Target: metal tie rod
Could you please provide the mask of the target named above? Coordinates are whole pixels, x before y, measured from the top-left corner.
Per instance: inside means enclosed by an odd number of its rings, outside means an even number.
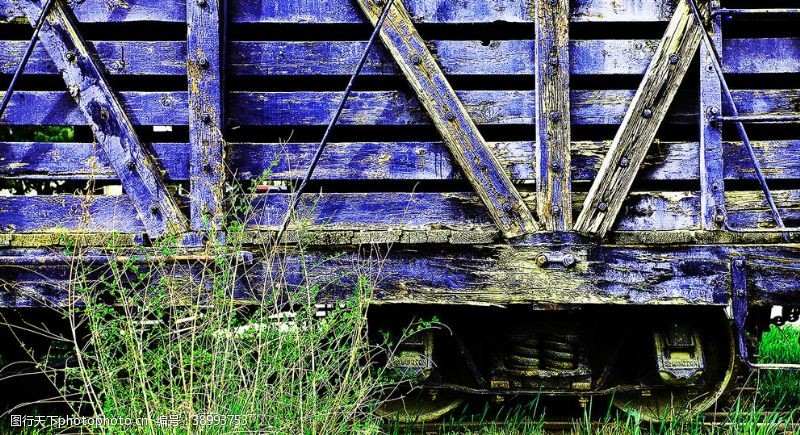
[[[362,70],[367,60],[370,50],[374,45],[391,8],[393,4],[394,0],[388,0],[386,3],[376,24],[372,34],[363,52],[360,60],[347,85],[334,115],[329,123],[318,148],[298,188],[294,193],[294,196],[285,214],[275,239],[275,243],[278,244],[283,234],[287,228],[292,215],[298,204],[301,196],[316,167],[327,144],[331,132],[341,115],[347,100],[352,91],[355,80]]]
[[[13,76],[8,88],[3,97],[2,102],[0,102],[0,119],[2,119],[3,114],[9,103],[18,79],[22,74],[39,39],[38,36],[45,20],[46,15],[47,15],[55,2],[55,0],[48,0],[43,8],[41,13],[34,28],[34,32],[31,38],[24,54]]]
[[[735,125],[740,137],[744,144],[749,157],[753,166],[754,172],[763,191],[767,202],[770,208],[772,216],[779,228],[783,230],[784,238],[789,242],[789,236],[771,193],[759,164],[752,145],[742,122],[736,121]],[[733,116],[738,118],[740,116],[731,92],[723,73],[721,62],[721,58],[710,38],[705,28],[703,21],[696,4],[695,0],[687,0],[694,15],[696,21],[701,29],[702,40],[708,52],[712,54],[711,61],[726,99],[728,100]]]
[[[710,122],[730,122],[753,123],[781,123],[800,122],[800,115],[773,116],[755,115],[741,115],[739,116],[714,116],[710,118]]]
[[[752,15],[775,14],[795,14],[800,13],[800,9],[794,8],[768,8],[752,9],[730,8],[720,8],[711,13],[714,15]]]

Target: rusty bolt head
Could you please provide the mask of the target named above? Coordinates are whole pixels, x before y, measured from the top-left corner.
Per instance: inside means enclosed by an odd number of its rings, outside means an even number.
[[[718,115],[719,113],[719,109],[716,107],[713,107],[709,108],[709,113],[714,116]]]
[[[714,221],[719,224],[722,224],[724,221],[724,216],[720,213],[719,213],[714,216]]]
[[[558,57],[554,55],[549,58],[549,62],[551,66],[556,66],[559,64]]]
[[[203,166],[203,171],[207,173],[211,173],[212,171],[212,167],[210,163],[205,163]]]
[[[207,4],[207,0],[196,0],[197,5],[201,7],[205,7]]]
[[[647,119],[651,118],[653,116],[653,112],[652,109],[648,108],[647,108],[642,111],[642,117],[646,118]]]
[[[159,213],[160,209],[158,205],[155,204],[151,206],[150,209],[151,214],[155,215]]]
[[[544,254],[539,254],[536,258],[536,264],[541,267],[543,267],[549,263],[548,257]]]
[[[420,56],[416,54],[412,54],[410,58],[411,62],[415,65],[420,65],[422,62],[422,60]]]
[[[202,123],[207,125],[211,123],[212,120],[210,114],[206,113],[204,113],[201,115],[201,119]]]
[[[136,166],[135,161],[131,160],[130,160],[126,162],[126,165],[127,169],[132,171],[136,169]]]
[[[564,256],[562,260],[562,264],[567,268],[574,266],[576,262],[576,260],[573,255],[568,254]]]
[[[558,206],[556,205],[552,207],[552,211],[553,215],[560,215],[561,211],[561,208]]]
[[[554,6],[558,4],[558,0],[547,0],[547,3],[552,6]]]
[[[76,56],[74,52],[72,51],[68,51],[67,53],[66,51],[65,57],[68,62],[73,62],[76,58]]]
[[[200,67],[204,69],[205,69],[209,68],[210,64],[207,58],[199,58],[197,62]]]
[[[554,111],[549,114],[549,117],[552,122],[557,122],[561,120],[561,114],[558,112]]]
[[[604,212],[608,210],[608,205],[606,202],[602,202],[598,204],[597,209],[602,212]]]
[[[623,167],[627,167],[630,163],[630,159],[626,157],[622,157],[619,162],[619,166]]]
[[[677,64],[680,58],[679,55],[672,53],[669,57],[669,63],[674,65]]]

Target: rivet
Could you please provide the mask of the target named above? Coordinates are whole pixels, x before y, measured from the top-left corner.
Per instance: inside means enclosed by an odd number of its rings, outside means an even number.
[[[410,58],[411,62],[415,65],[420,65],[422,62],[422,60],[420,56],[416,54],[412,54]]]
[[[197,0],[197,5],[201,7],[205,7],[207,4],[207,0]]]
[[[559,64],[558,57],[556,56],[551,56],[549,59],[549,61],[550,65],[555,66],[556,66]]]
[[[607,211],[608,207],[607,203],[606,202],[602,202],[598,204],[597,209],[602,212],[603,212]]]
[[[554,111],[549,114],[549,117],[551,121],[556,122],[560,121],[561,117],[561,114],[558,112]]]
[[[735,259],[734,262],[734,266],[740,268],[744,266],[744,260],[742,259]]]
[[[630,159],[626,157],[622,157],[619,162],[619,166],[623,167],[627,167],[629,165],[630,161]]]
[[[556,172],[560,171],[561,167],[560,166],[557,162],[553,162],[552,164],[551,162],[550,169],[555,172]]]
[[[126,162],[126,166],[128,169],[132,171],[135,170],[136,166],[135,162],[132,160],[130,160]]]
[[[675,65],[673,64],[677,64],[680,58],[679,55],[675,54],[671,54],[669,57],[669,63]]]
[[[66,51],[65,57],[68,62],[72,62],[75,60],[76,56],[74,52],[72,51],[68,51],[67,53]]]
[[[568,254],[563,257],[562,263],[564,266],[568,268],[572,266],[576,263],[574,256]]]
[[[719,113],[719,109],[716,107],[712,107],[709,109],[709,113],[712,115],[717,115]]]
[[[154,215],[159,213],[160,209],[158,205],[152,205],[150,208],[150,212]]]
[[[724,222],[724,216],[721,214],[719,213],[715,215],[714,220],[715,222],[720,224]]]
[[[204,58],[201,58],[197,60],[198,64],[201,68],[205,69],[209,68],[210,65],[208,59]]]
[[[642,112],[642,117],[649,119],[650,118],[653,116],[653,111],[649,108],[645,108]]]
[[[204,172],[209,173],[213,172],[212,171],[212,167],[210,163],[207,163],[203,165],[203,168]]]
[[[553,215],[559,215],[561,212],[561,210],[559,206],[555,205],[553,206],[552,207],[552,211]]]
[[[203,124],[210,124],[212,120],[210,115],[207,113],[203,113],[201,116],[201,120]]]
[[[713,183],[712,186],[712,191],[718,191],[719,189],[719,185],[717,183]]]
[[[547,256],[544,254],[539,254],[536,258],[536,262],[538,266],[542,267],[548,264],[549,261]]]
[[[503,210],[507,212],[511,212],[513,209],[513,207],[511,203],[506,202],[503,206]]]

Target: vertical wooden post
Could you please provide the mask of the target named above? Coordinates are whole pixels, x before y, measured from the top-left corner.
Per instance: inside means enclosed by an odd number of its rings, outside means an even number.
[[[548,230],[565,231],[571,229],[572,221],[571,194],[570,125],[568,23],[569,25],[569,0],[536,0],[536,39],[535,43],[536,61],[535,67],[536,93],[536,128],[537,134],[536,169],[537,207],[540,222]]]
[[[191,227],[193,231],[208,231],[219,230],[222,222],[222,209],[224,174],[224,142],[223,138],[224,122],[224,92],[223,88],[224,56],[225,0],[187,0],[187,55],[189,130],[191,149],[190,169]]]
[[[701,44],[700,61],[700,153],[701,214],[703,230],[721,230],[724,219],[724,165],[722,143],[722,128],[721,123],[709,122],[714,115],[721,115],[722,107],[722,95],[720,82],[715,72],[711,59],[712,54],[705,46]],[[722,54],[721,16],[717,15],[712,18],[713,33],[712,39],[718,53]],[[712,11],[719,7],[719,0],[712,0],[710,6]]]

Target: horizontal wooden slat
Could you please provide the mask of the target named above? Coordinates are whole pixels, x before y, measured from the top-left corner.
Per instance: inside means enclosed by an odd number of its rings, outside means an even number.
[[[256,2],[242,0],[229,3],[231,20],[236,23],[259,22],[324,23],[364,23],[354,4],[346,0],[306,0],[260,1]],[[441,23],[461,23],[502,21],[509,22],[532,22],[531,11],[526,2],[515,0],[487,0],[479,2],[454,2],[450,0],[404,0],[414,22]],[[87,1],[71,4],[80,22],[116,22],[147,21],[186,22],[185,0],[128,0],[124,2]],[[672,3],[660,0],[576,0],[572,6],[572,20],[580,22],[658,22],[667,21],[671,15]],[[12,0],[0,0],[0,22],[19,19],[23,16],[14,8]]]
[[[462,174],[453,166],[449,152],[442,142],[362,142],[358,143],[329,143],[312,177],[316,180],[433,180],[462,179]],[[26,143],[0,142],[0,176],[20,178],[67,179],[116,179],[116,175],[107,163],[101,151],[92,143]],[[302,177],[319,144],[313,143],[233,143],[228,146],[227,165],[240,180],[254,179],[269,171],[271,180],[297,179]],[[652,145],[637,179],[644,180],[697,180],[699,175],[698,146],[696,142],[659,142]],[[755,141],[753,145],[763,172],[770,179],[800,179],[800,160],[793,157],[800,154],[800,141]],[[535,152],[533,142],[494,142],[489,145],[512,178],[518,180],[531,180],[535,178],[532,163]],[[572,143],[572,176],[574,181],[591,181],[595,177],[601,160],[609,147],[608,141],[577,141]],[[152,148],[168,179],[174,181],[188,180],[188,143],[153,143]],[[725,179],[754,179],[752,164],[740,143],[725,143]]]
[[[231,41],[229,49],[229,68],[232,75],[348,75],[352,73],[366,43],[362,41],[322,41],[300,42],[268,41]],[[491,42],[439,40],[429,42],[442,68],[447,75],[533,75],[533,40],[499,40]],[[186,43],[178,41],[95,41],[93,44],[108,72],[113,75],[186,75]],[[615,40],[574,40],[570,42],[571,74],[586,75],[644,74],[659,40]],[[737,39],[723,40],[725,66],[726,73],[800,73],[800,38],[764,38],[760,39]],[[28,41],[0,41],[0,74],[13,74]],[[361,75],[398,75],[399,71],[394,61],[387,55],[382,47],[375,47]],[[56,74],[57,69],[42,48],[37,47],[26,68],[26,74]]]
[[[137,212],[129,198],[125,196],[113,196],[81,197],[69,195],[60,195],[48,196],[0,196],[0,231],[16,233],[67,230],[91,232],[107,232],[111,231],[144,233],[145,229],[137,216]]]
[[[107,72],[114,75],[186,75],[186,43],[179,41],[95,41],[91,42]],[[0,45],[0,74],[13,74],[27,46],[28,41],[19,41],[1,40]],[[25,69],[25,74],[59,74],[57,68],[41,45],[37,45]]]
[[[318,126],[327,125],[339,100],[341,92],[232,92],[229,96],[229,125],[301,125]],[[414,97],[407,92],[397,91],[360,91],[352,94],[340,120],[340,125],[427,125],[431,122]],[[19,91],[14,93],[3,120],[12,125],[87,125],[82,115],[67,92],[49,91]],[[476,123],[486,125],[532,125],[534,113],[534,91],[459,91],[458,94]],[[187,125],[186,92],[120,92],[121,100],[134,123],[144,125]],[[634,90],[577,90],[572,92],[571,110],[573,123],[579,125],[618,125],[633,96]],[[800,89],[783,90],[737,90],[732,93],[741,114],[800,114],[797,103],[800,98]],[[668,121],[679,123],[695,123],[698,118],[693,104],[677,102]],[[18,110],[21,105],[35,106],[37,110]]]
[[[496,231],[477,196],[471,193],[325,193],[305,195],[298,209],[298,216],[302,221],[324,230],[359,230],[448,229],[479,228],[490,233]],[[67,195],[41,196],[0,196],[0,231],[17,233],[68,230],[91,232],[118,231],[128,233],[142,233],[144,230],[129,199],[124,196],[99,196],[90,198]],[[614,228],[618,231],[665,231],[697,228],[699,220],[699,196],[697,192],[664,192],[650,193],[634,192],[626,200]],[[732,191],[726,193],[729,223],[738,227],[773,227],[769,211],[763,201],[763,193],[756,191]],[[250,224],[263,229],[273,229],[280,223],[291,195],[287,194],[256,195],[252,210],[246,211]],[[779,190],[772,193],[787,223],[800,221],[800,190]],[[584,194],[576,194],[572,200],[580,205]]]

